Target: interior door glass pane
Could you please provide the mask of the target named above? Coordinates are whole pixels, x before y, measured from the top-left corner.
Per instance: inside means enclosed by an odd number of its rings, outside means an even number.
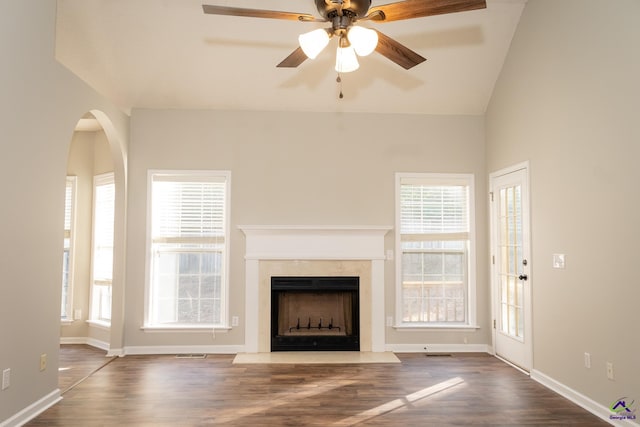
[[[518,337],[523,337],[524,335],[524,326],[523,315],[523,311],[521,308],[517,308],[516,314],[517,316],[517,330],[516,332]]]
[[[508,333],[513,336],[515,336],[516,332],[516,308],[510,305],[508,307],[508,314],[509,318],[508,321],[509,326]]]
[[[501,320],[502,318],[501,325],[501,332],[506,333],[508,332],[508,305],[503,303],[502,305],[501,303]]]
[[[508,259],[507,257],[508,263],[508,273],[514,275],[516,272],[517,267],[515,266],[516,254],[516,248],[515,248],[511,246],[508,249]]]
[[[513,277],[509,277],[508,280],[507,301],[509,305],[514,305],[515,303],[515,281]]]
[[[522,318],[523,282],[517,278],[522,271],[523,255],[522,244],[523,240],[522,231],[522,210],[521,189],[519,185],[500,189],[499,209],[500,213],[499,241],[500,249],[500,287],[502,307],[501,312],[501,331],[515,337],[521,337],[524,329]]]
[[[506,276],[502,276],[501,279],[501,303],[507,303],[507,297],[508,293],[507,290],[508,282]]]
[[[523,285],[522,281],[518,281],[517,283],[516,290],[516,304],[520,307],[522,307],[523,303]]]

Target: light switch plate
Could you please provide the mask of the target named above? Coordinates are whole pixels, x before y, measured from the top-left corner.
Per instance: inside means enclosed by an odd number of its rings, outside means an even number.
[[[553,268],[560,269],[564,269],[565,267],[565,254],[553,254]]]

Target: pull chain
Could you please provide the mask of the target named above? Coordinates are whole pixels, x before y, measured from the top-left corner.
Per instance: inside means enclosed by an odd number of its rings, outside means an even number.
[[[336,81],[339,85],[340,90],[339,95],[339,99],[342,99],[344,96],[342,90],[342,80],[340,75],[338,72],[338,75],[336,79]]]

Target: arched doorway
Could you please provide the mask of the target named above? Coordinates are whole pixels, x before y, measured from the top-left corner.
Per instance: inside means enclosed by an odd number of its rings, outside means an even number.
[[[109,117],[99,110],[91,110],[81,117],[75,127],[70,145],[67,166],[67,199],[65,205],[65,245],[63,285],[61,307],[61,343],[84,343],[106,350],[109,355],[123,355],[123,336],[125,257],[126,186],[126,148]]]

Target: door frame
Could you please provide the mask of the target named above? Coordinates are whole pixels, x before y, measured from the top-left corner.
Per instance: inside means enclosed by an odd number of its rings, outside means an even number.
[[[489,178],[489,191],[490,200],[489,204],[490,242],[490,276],[491,300],[492,354],[497,357],[529,375],[533,367],[533,353],[534,343],[532,322],[533,324],[532,271],[533,271],[531,241],[531,212],[530,167],[529,161],[525,161],[490,173]],[[496,350],[497,318],[500,314],[498,302],[499,294],[499,284],[497,280],[495,257],[497,245],[497,230],[495,206],[491,201],[495,179],[524,169],[527,200],[527,209],[523,211],[523,216],[526,216],[526,224],[528,224],[528,237],[523,244],[526,245],[525,250],[528,255],[527,259],[528,265],[528,285],[525,289],[525,297],[528,302],[529,311],[525,316],[524,335],[529,344],[525,349],[526,366],[519,366],[514,363],[499,356]]]

